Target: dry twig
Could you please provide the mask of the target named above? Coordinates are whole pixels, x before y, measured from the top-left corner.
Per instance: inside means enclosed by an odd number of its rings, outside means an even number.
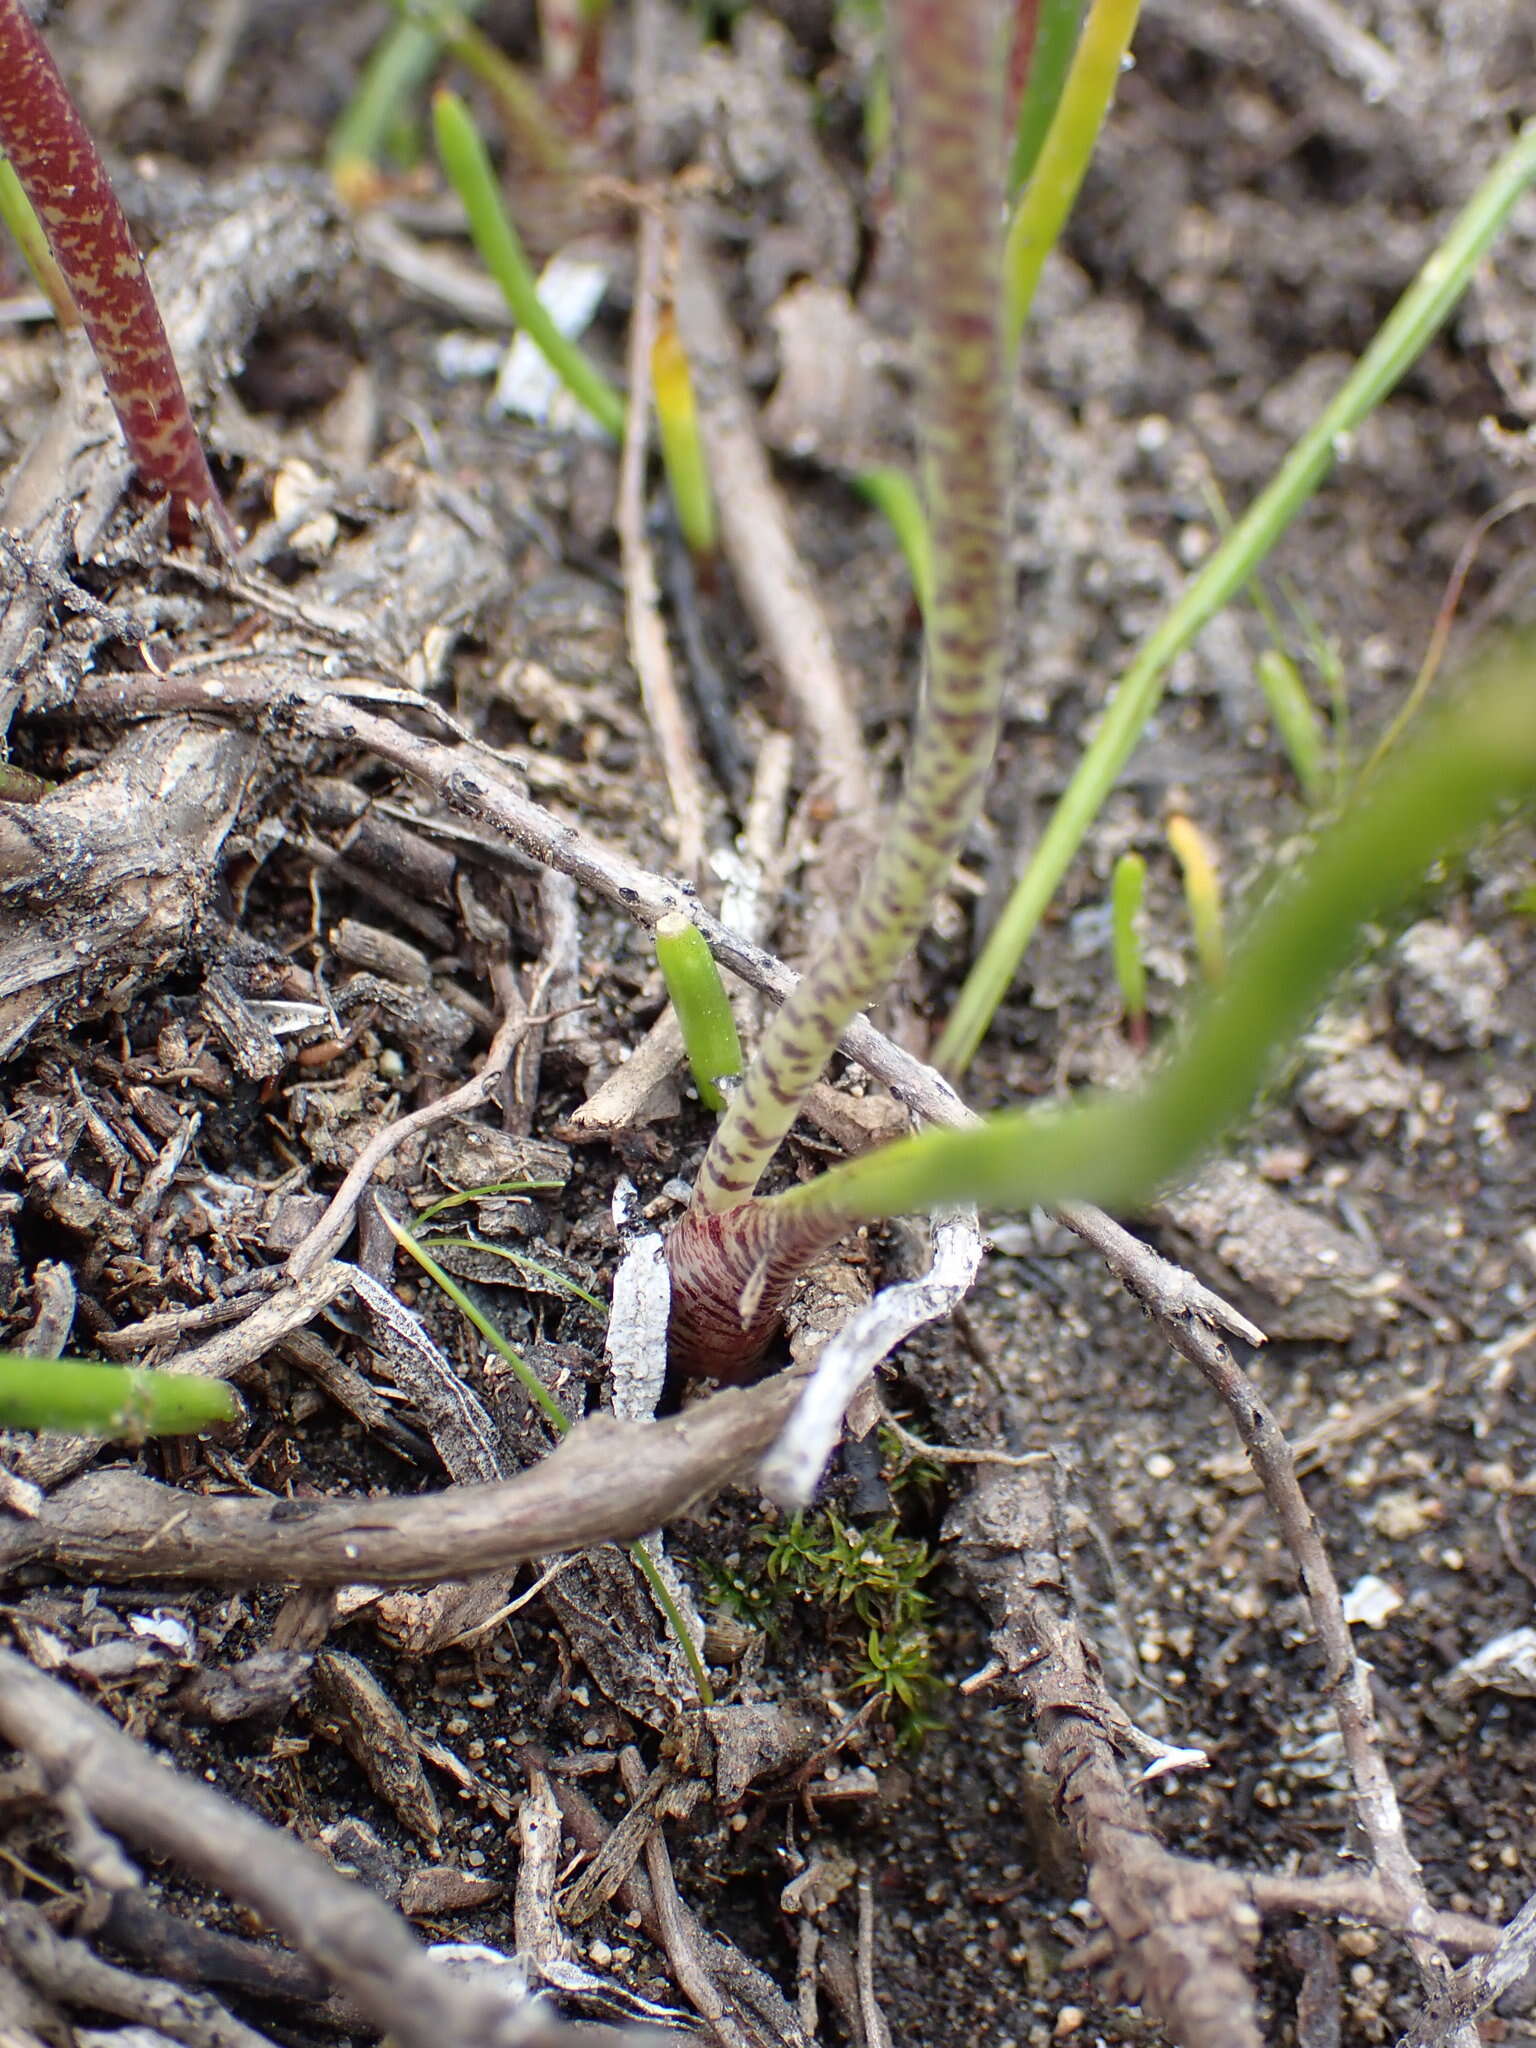
[[[992,1617],[1000,1680],[1029,1711],[1046,1768],[1088,1867],[1088,1892],[1140,1982],[1139,1999],[1183,2048],[1261,2048],[1262,2039],[1247,1974],[1259,1921],[1225,1872],[1171,1853],[1157,1838],[1142,1801],[1123,1778],[1111,1736],[1125,1721],[1103,1688],[1096,1659],[1077,1627],[1055,1543],[1049,1484],[1042,1475],[987,1473],[950,1523],[955,1555]]]
[[[747,399],[736,338],[697,233],[683,231],[677,291],[678,322],[697,388],[701,426],[719,506],[721,542],[748,613],[773,661],[811,749],[816,770],[841,814],[854,820],[872,816],[874,797],[862,736],[836,654],[831,629],[791,537],[787,516],[767,463]]]
[[[1403,2041],[1399,2048],[1442,2048],[1468,2033],[1474,2042],[1480,2038],[1474,2022],[1536,1967],[1536,1895],[1531,1896],[1504,1929],[1492,1951],[1474,1960],[1438,1989]]]
[[[708,2024],[720,2048],[750,2048],[742,2029],[713,1980],[703,1956],[699,1928],[679,1896],[658,1814],[648,1810],[648,1823],[643,1836],[644,1855],[660,1937],[679,1988]],[[647,1775],[638,1751],[630,1747],[620,1754],[620,1773],[633,1807],[647,1788]]]
[[[1355,1653],[1332,1565],[1297,1478],[1290,1447],[1262,1395],[1225,1346],[1204,1323],[1190,1322],[1177,1346],[1227,1406],[1294,1559],[1324,1660],[1326,1681],[1353,1782],[1356,1809],[1380,1881],[1400,1914],[1429,1993],[1438,1994],[1449,1971],[1434,1929],[1434,1913],[1406,1837],[1396,1792],[1382,1754],[1367,1665]]]
[[[47,1499],[35,1520],[0,1524],[0,1572],[37,1559],[111,1580],[161,1578],[193,1583],[430,1584],[498,1571],[535,1557],[640,1537],[667,1522],[762,1453],[781,1425],[798,1392],[800,1377],[791,1371],[747,1389],[725,1390],[665,1421],[637,1424],[597,1415],[580,1422],[547,1459],[506,1481],[405,1498],[305,1501],[191,1494],[117,1467],[89,1473]]]
[[[701,877],[705,854],[705,797],[701,764],[675,678],[660,607],[656,573],[645,525],[645,472],[651,381],[651,357],[657,329],[657,295],[661,281],[665,229],[659,216],[649,207],[641,213],[636,261],[635,295],[628,346],[628,403],[620,465],[616,520],[622,553],[629,648],[647,715],[657,742],[677,824],[678,863],[685,875]]]
[[[1317,1918],[1342,1918],[1356,1920],[1395,1933],[1409,1932],[1399,1903],[1373,1875],[1360,1868],[1315,1875],[1255,1872],[1243,1880],[1245,1895],[1260,1915],[1301,1914]],[[1488,1955],[1502,1939],[1498,1929],[1472,1916],[1447,1910],[1433,1912],[1432,1936],[1449,1951],[1470,1956]]]
[[[302,1282],[341,1247],[350,1232],[357,1207],[379,1166],[412,1137],[455,1115],[473,1110],[495,1096],[518,1044],[531,1025],[530,1016],[507,1014],[496,1032],[480,1071],[451,1092],[406,1114],[378,1132],[363,1146],[320,1219],[288,1258],[287,1270],[292,1281]]]
[[[856,1956],[859,2008],[867,2048],[891,2048],[891,2033],[877,2000],[874,1979],[874,1890],[870,1872],[861,1868],[857,1883],[858,1934]]]
[[[189,2048],[272,2048],[267,2037],[233,2017],[208,1992],[134,1974],[103,1961],[86,1943],[61,1936],[35,1907],[17,1901],[0,1907],[0,1939],[10,1957],[41,1992],[64,2004],[82,2005],[152,2028]]]
[[[678,1901],[678,1912],[708,1976],[727,1996],[738,2023],[752,2036],[755,2048],[813,2048],[813,2044],[774,1985],[736,1946],[721,1936],[703,1931],[686,1905]],[[551,1780],[566,1832],[579,1846],[595,1856],[600,1853],[611,1832],[605,1820],[577,1786],[557,1776]],[[662,1915],[646,1871],[635,1867],[620,1881],[615,1896],[620,1907],[637,1915],[647,1935],[663,1947],[668,1947]]]
[[[577,2039],[587,2048],[620,2048],[637,2037],[605,2031],[576,2034],[539,2007],[516,2009],[478,1985],[454,1978],[429,1958],[402,1919],[371,1891],[343,1877],[319,1855],[196,1779],[174,1771],[63,1684],[40,1673],[16,1653],[0,1649],[0,1734],[38,1763],[51,1789],[71,1789],[103,1825],[215,1885],[256,1912],[303,1953],[317,1960],[375,2026],[407,2048],[544,2048],[562,2048]]]

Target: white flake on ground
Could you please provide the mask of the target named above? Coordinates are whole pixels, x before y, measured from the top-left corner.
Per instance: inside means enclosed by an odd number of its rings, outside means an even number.
[[[1345,1623],[1379,1629],[1404,1603],[1404,1597],[1399,1591],[1374,1574],[1365,1574],[1341,1596]]]
[[[670,1280],[660,1233],[647,1231],[629,1241],[614,1278],[605,1350],[612,1370],[612,1409],[622,1420],[645,1421],[653,1417],[665,1378],[670,1297]]]
[[[836,1443],[849,1405],[886,1356],[917,1329],[952,1312],[974,1282],[983,1248],[973,1209],[945,1211],[934,1222],[932,1265],[921,1278],[883,1290],[826,1345],[789,1421],[763,1462],[759,1478],[769,1496],[787,1508],[808,1505]]]
[[[600,432],[582,407],[567,393],[561,379],[525,332],[520,331],[514,338],[500,368],[491,409],[564,430]],[[540,275],[537,294],[558,330],[568,339],[578,339],[591,322],[608,286],[607,267],[562,253],[555,256]]]

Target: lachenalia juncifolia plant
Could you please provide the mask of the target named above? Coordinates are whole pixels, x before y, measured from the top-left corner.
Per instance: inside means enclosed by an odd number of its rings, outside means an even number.
[[[809,1262],[859,1224],[969,1202],[1009,1208],[1077,1199],[1132,1211],[1249,1111],[1279,1049],[1293,1041],[1368,923],[1386,914],[1504,806],[1536,793],[1536,647],[1510,642],[1360,786],[1299,867],[1273,883],[1168,1048],[1135,1089],[1001,1113],[970,1129],[931,1130],[857,1158],[779,1194],[759,1195],[759,1184],[850,1019],[878,995],[922,927],[981,803],[997,737],[1004,643],[1010,363],[1037,267],[1031,242],[1021,269],[1019,211],[1006,229],[1003,12],[987,0],[890,0],[891,77],[912,288],[925,562],[925,677],[903,788],[855,904],[774,1017],[724,1108],[685,1212],[669,1233],[671,1363],[681,1372],[722,1379],[750,1378],[773,1343],[787,1298]],[[1407,332],[1424,341],[1447,309],[1443,264],[1411,290],[1343,396],[1353,407],[1400,375]],[[1515,192],[1536,173],[1536,129],[1528,130],[1442,247],[1484,246]],[[1292,516],[1330,457],[1313,431],[1265,499],[1271,534]],[[1218,587],[1240,588],[1252,571],[1252,554],[1233,559],[1174,626],[1185,637]],[[1099,0],[1083,32],[1114,14],[1126,35],[1134,9]],[[1160,676],[1171,654],[1160,641],[1143,670]]]
[[[722,1358],[746,1367],[770,1342],[788,1289],[810,1259],[846,1227],[825,1214],[759,1201],[758,1184],[849,1020],[879,995],[925,923],[979,809],[996,743],[1001,705],[1005,597],[1009,427],[1004,359],[1003,262],[1005,127],[998,10],[984,0],[899,0],[890,10],[892,88],[898,119],[917,326],[919,429],[932,573],[927,605],[925,689],[902,794],[848,918],[771,1021],[753,1060],[731,1098],[699,1171],[690,1207],[667,1239],[673,1290],[671,1353],[677,1368],[718,1375]]]
[[[982,798],[997,734],[1004,639],[1009,368],[1044,259],[1072,203],[1135,24],[1135,0],[1092,0],[1080,28],[1078,0],[1043,0],[1035,11],[986,0],[890,0],[891,70],[913,284],[922,488],[888,477],[886,496],[901,514],[926,628],[926,683],[903,793],[837,942],[812,963],[734,1087],[718,1014],[694,1063],[702,1088],[722,1085],[723,1117],[668,1250],[674,1290],[672,1355],[683,1371],[745,1377],[772,1342],[785,1297],[811,1258],[857,1223],[967,1199],[1006,1205],[1078,1197],[1130,1208],[1244,1112],[1275,1048],[1297,1029],[1366,919],[1379,915],[1502,803],[1536,787],[1536,721],[1526,653],[1507,649],[1442,717],[1355,791],[1344,817],[1319,840],[1310,868],[1276,889],[1167,1055],[1134,1093],[1005,1114],[977,1130],[927,1133],[766,1198],[757,1187],[848,1021],[881,993],[945,883]],[[1530,126],[1478,192],[1343,387],[1134,661],[939,1043],[940,1064],[962,1072],[1057,881],[1150,714],[1169,664],[1213,613],[1252,581],[1256,565],[1328,471],[1339,443],[1400,376],[1447,314],[1517,195],[1536,177],[1536,126]],[[232,538],[139,260],[96,153],[20,0],[0,0],[0,139],[92,339],[142,481],[170,499],[174,533],[186,534],[197,511],[226,543]],[[442,154],[482,235],[492,180],[458,103],[440,96],[435,111]],[[572,351],[560,368],[610,434],[623,431],[619,396]],[[1034,34],[1008,64],[1007,32],[1027,16]]]
[[[219,545],[233,551],[237,539],[210,470],[144,266],[98,151],[67,90],[50,53],[21,0],[0,0],[0,148],[48,244],[48,249],[93,347],[140,483],[150,495],[169,499],[172,536],[184,541],[198,516]]]

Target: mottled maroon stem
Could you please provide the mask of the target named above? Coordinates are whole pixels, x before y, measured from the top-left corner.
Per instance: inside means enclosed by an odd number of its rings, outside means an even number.
[[[929,684],[910,750],[902,796],[851,903],[768,1028],[711,1141],[695,1183],[693,1207],[724,1214],[749,1198],[852,1016],[880,995],[921,931],[977,814],[991,767],[1001,709],[1010,566],[1005,513],[1012,452],[1003,338],[1004,128],[1000,0],[887,0],[891,75],[902,169],[903,210],[911,263],[918,428],[934,577],[925,615]]]
[[[146,490],[170,498],[173,537],[183,541],[192,535],[191,508],[200,508],[217,540],[232,550],[238,541],[213,481],[144,267],[100,156],[37,29],[19,0],[0,0],[0,144],[34,208],[90,338],[134,465]]]
[[[668,1240],[672,1275],[671,1356],[680,1370],[722,1379],[753,1371],[777,1327],[779,1306],[815,1251],[842,1233],[836,1225],[802,1242],[810,1210],[754,1199],[762,1175],[850,1019],[881,992],[922,928],[977,813],[993,758],[1000,715],[1009,576],[1006,519],[1010,440],[1002,325],[1003,177],[1003,0],[890,0],[887,8],[905,218],[912,268],[919,435],[935,577],[926,610],[928,687],[911,748],[902,796],[855,899],[770,1024],[711,1141],[695,1183],[690,1211]]]
[[[758,1379],[767,1350],[781,1327],[784,1307],[792,1290],[813,1259],[847,1231],[846,1219],[785,1218],[752,1200],[723,1215],[691,1209],[672,1227],[665,1244],[673,1291],[669,1336],[669,1362],[680,1373],[736,1385]]]
[[[1029,79],[1038,29],[1039,0],[1014,0],[1013,10],[1014,26],[1009,65],[1007,112],[1010,125],[1017,122],[1020,107]]]

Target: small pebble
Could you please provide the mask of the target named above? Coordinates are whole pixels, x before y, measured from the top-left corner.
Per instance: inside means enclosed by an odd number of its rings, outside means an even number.
[[[1443,1052],[1485,1046],[1500,1027],[1499,998],[1508,981],[1508,969],[1490,941],[1479,935],[1467,936],[1445,922],[1425,919],[1405,933],[1397,948],[1396,1005],[1399,1022],[1411,1035]]]
[[[1407,1541],[1419,1535],[1443,1517],[1441,1503],[1432,1498],[1424,1499],[1410,1492],[1393,1490],[1383,1494],[1371,1507],[1371,1521],[1380,1534],[1392,1541]]]

